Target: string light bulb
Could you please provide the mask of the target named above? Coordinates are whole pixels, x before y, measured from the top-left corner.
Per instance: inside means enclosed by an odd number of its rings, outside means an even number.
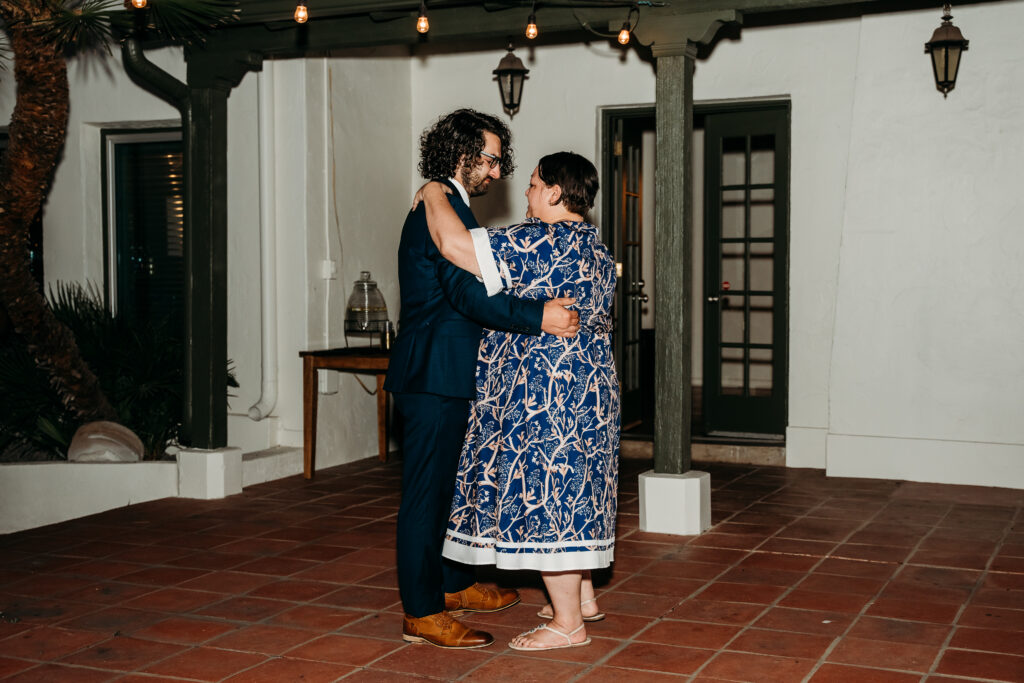
[[[423,35],[429,31],[429,22],[426,9],[425,2],[421,1],[419,14],[416,25],[416,30]]]
[[[132,0],[132,5],[137,9],[144,9],[147,5],[147,0]]]
[[[307,22],[309,17],[307,5],[306,7],[304,0],[299,0],[294,13],[294,20],[298,23],[302,24]]]
[[[630,8],[626,18],[618,35],[617,39],[620,44],[624,46],[629,44],[632,32],[636,27],[636,25],[639,21],[639,7],[635,4],[630,7]],[[631,23],[635,11],[636,15],[636,23]]]
[[[537,38],[539,32],[537,27],[535,13],[531,12],[528,18],[528,22],[526,27],[525,34],[526,38],[532,40]]]
[[[630,28],[628,20],[623,25],[619,33],[617,38],[618,42],[622,45],[627,45],[630,40]]]

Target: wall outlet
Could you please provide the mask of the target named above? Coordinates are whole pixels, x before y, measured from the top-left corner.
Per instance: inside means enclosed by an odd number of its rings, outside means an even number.
[[[336,279],[337,275],[337,262],[332,259],[325,259],[321,261],[321,279],[330,280]]]

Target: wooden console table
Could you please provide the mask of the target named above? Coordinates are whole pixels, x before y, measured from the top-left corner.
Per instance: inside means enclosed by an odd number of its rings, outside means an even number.
[[[348,347],[324,350],[300,352],[303,364],[304,468],[304,477],[309,480],[314,476],[317,422],[318,386],[317,371],[321,369],[376,375],[379,460],[384,463],[387,459],[388,445],[388,396],[383,386],[389,361],[389,353],[375,349]]]

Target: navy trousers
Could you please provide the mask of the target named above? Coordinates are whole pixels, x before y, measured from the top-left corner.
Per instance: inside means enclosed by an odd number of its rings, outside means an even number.
[[[444,593],[461,591],[476,582],[472,567],[442,558],[441,551],[450,513],[459,458],[465,437],[468,420],[469,400],[418,393],[394,393],[395,408],[402,417],[402,450],[403,454],[402,497],[397,520],[397,564],[400,595],[405,612],[413,617],[422,617],[444,610]]]

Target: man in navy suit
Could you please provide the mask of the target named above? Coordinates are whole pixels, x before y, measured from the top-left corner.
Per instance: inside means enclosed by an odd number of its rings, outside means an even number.
[[[401,505],[398,516],[397,555],[399,588],[404,610],[403,639],[412,642],[426,642],[443,648],[476,648],[493,643],[492,635],[465,626],[451,615],[466,612],[496,612],[520,602],[517,591],[476,583],[472,568],[442,558],[441,551],[453,494],[457,468],[468,421],[469,401],[476,396],[475,367],[483,327],[536,335],[542,332],[572,337],[578,328],[578,312],[565,310],[573,299],[556,299],[546,302],[517,299],[504,293],[490,298],[475,276],[452,265],[441,256],[430,236],[422,204],[409,214],[403,228],[398,254],[401,307],[398,335],[392,350],[385,389],[393,394],[396,409],[402,418],[403,464]],[[484,194],[492,182],[514,171],[509,129],[497,118],[463,108],[441,118],[421,136],[420,171],[424,178],[444,180],[453,191],[448,199],[468,229],[479,227],[468,205],[469,197]]]

